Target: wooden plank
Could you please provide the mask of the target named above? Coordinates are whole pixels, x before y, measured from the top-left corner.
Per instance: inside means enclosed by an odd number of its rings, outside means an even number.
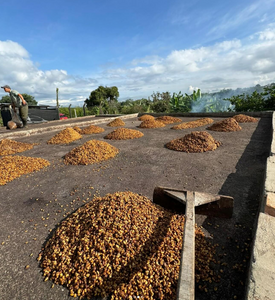
[[[195,214],[207,215],[215,217],[229,218],[232,217],[234,204],[234,200],[232,197],[199,192],[195,192]],[[166,188],[162,188],[162,193],[166,198],[166,208],[175,210],[180,214],[185,208],[186,197],[187,191],[185,190],[178,190]],[[159,204],[163,206],[163,202]]]
[[[181,255],[181,264],[179,278],[177,294],[177,300],[194,300],[195,296],[195,206],[194,208],[195,197],[194,192],[187,191],[187,196],[185,216],[185,223],[183,241],[183,247]]]
[[[231,218],[233,214],[234,204],[234,200],[232,197],[220,196],[220,199],[209,203],[198,206],[194,209],[196,214],[206,215],[214,217],[225,218]]]
[[[165,194],[178,201],[185,204],[186,200],[186,195],[187,191],[174,191],[165,189],[164,192]]]
[[[233,198],[229,196],[220,195],[208,194],[210,193],[195,192],[195,206],[199,206],[213,202],[217,201],[221,201],[221,206],[226,206],[228,203],[228,206],[232,204],[231,203],[233,200]]]
[[[185,211],[185,203],[175,200],[174,198],[169,195],[167,195],[167,190],[174,190],[172,189],[171,189],[163,187],[159,186],[161,187],[155,187],[153,195],[153,202],[163,207],[164,208],[171,210],[177,213],[184,213]]]

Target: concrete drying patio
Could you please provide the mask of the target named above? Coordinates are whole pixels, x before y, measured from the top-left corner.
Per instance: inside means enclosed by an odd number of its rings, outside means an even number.
[[[203,226],[207,235],[217,245],[217,257],[219,264],[213,268],[222,278],[215,292],[215,284],[206,283],[208,293],[200,291],[197,284],[196,291],[196,299],[235,299],[245,299],[245,287],[249,265],[254,228],[260,204],[265,177],[266,159],[270,155],[271,133],[272,129],[270,116],[262,117],[258,123],[240,124],[243,130],[236,132],[218,132],[208,131],[215,139],[222,142],[222,146],[213,152],[197,153],[183,153],[165,149],[164,144],[195,130],[205,130],[207,126],[177,131],[171,130],[172,124],[159,129],[145,129],[135,128],[141,123],[134,117],[125,119],[126,128],[138,129],[144,133],[144,137],[133,140],[114,141],[104,140],[118,148],[120,152],[116,158],[102,163],[86,166],[65,166],[62,157],[73,148],[91,139],[103,140],[103,137],[115,128],[106,126],[107,120],[100,119],[105,132],[91,135],[84,135],[82,139],[67,145],[47,145],[46,142],[57,132],[43,131],[41,124],[40,133],[15,138],[16,141],[41,143],[30,150],[17,155],[39,157],[49,160],[51,164],[47,169],[17,179],[0,188],[1,199],[0,204],[1,215],[0,224],[2,229],[0,233],[0,278],[1,282],[0,293],[2,299],[28,300],[33,299],[57,300],[70,299],[67,289],[61,286],[51,287],[52,283],[43,281],[43,277],[36,258],[43,244],[50,234],[49,230],[53,229],[67,214],[92,199],[94,194],[104,195],[118,191],[130,190],[144,195],[151,199],[155,185],[233,196],[235,201],[233,219],[220,219],[200,216],[196,216],[196,222]],[[182,117],[183,121],[195,120],[197,117]],[[0,137],[4,138],[7,133],[0,131]],[[31,266],[26,270],[25,265]],[[223,118],[214,118],[215,121]]]

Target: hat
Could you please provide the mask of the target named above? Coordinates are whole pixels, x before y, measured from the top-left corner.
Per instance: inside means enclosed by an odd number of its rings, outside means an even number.
[[[6,88],[11,89],[9,85],[5,85],[0,88]]]

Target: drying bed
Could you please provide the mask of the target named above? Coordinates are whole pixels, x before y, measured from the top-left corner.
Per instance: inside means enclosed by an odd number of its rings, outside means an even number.
[[[92,199],[94,195],[104,196],[108,193],[128,190],[145,196],[152,200],[154,186],[163,186],[233,196],[235,201],[234,212],[232,219],[222,219],[200,216],[196,216],[196,221],[203,229],[210,242],[214,244],[216,248],[218,265],[213,267],[220,277],[219,283],[203,282],[196,283],[196,299],[243,299],[245,291],[245,283],[250,256],[253,227],[256,219],[262,188],[266,159],[269,154],[271,122],[271,118],[262,118],[256,123],[242,123],[242,130],[234,132],[225,132],[207,131],[207,124],[198,130],[210,132],[214,139],[221,142],[221,146],[214,151],[199,153],[189,153],[174,151],[165,148],[165,144],[192,132],[195,129],[171,130],[171,124],[160,128],[137,128],[141,122],[136,118],[125,120],[125,128],[139,130],[144,134],[143,138],[130,140],[111,140],[107,142],[119,150],[118,156],[106,161],[89,165],[65,165],[63,157],[73,149],[92,139],[104,141],[104,136],[114,130],[105,123],[100,125],[106,131],[93,135],[85,135],[80,139],[64,145],[47,145],[47,141],[57,133],[48,133],[15,139],[20,142],[39,143],[36,147],[23,153],[27,156],[46,159],[50,162],[50,166],[38,172],[23,176],[0,187],[1,200],[0,239],[0,278],[2,282],[0,289],[3,299],[70,299],[68,290],[60,285],[52,285],[50,281],[44,282],[40,267],[36,259],[43,245],[54,231],[55,226],[75,210]],[[181,122],[193,121],[198,118],[185,118]],[[223,118],[213,118],[215,122]]]

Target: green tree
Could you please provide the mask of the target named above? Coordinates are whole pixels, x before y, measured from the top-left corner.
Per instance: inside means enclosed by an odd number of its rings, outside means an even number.
[[[36,106],[37,104],[37,102],[34,97],[28,94],[23,93],[22,95],[24,99],[25,99],[29,106],[30,105]],[[0,101],[0,103],[11,103],[11,100],[9,95],[5,95],[5,97],[4,95]]]
[[[117,87],[115,86],[111,87],[105,87],[107,99],[109,102],[114,101],[114,102],[118,102],[119,92]]]
[[[119,95],[118,88],[115,86],[109,87],[99,86],[96,90],[92,91],[89,97],[89,99],[86,99],[85,102],[88,108],[97,107],[98,107],[99,113],[117,113],[119,109],[118,99]]]
[[[244,93],[240,95],[234,96],[224,100],[229,100],[235,107],[233,110],[237,112],[254,111],[256,111],[275,110],[275,85],[274,83],[263,87],[263,92],[259,93],[260,92],[255,91],[250,95]]]
[[[6,95],[2,97],[0,101],[0,103],[11,103],[11,100],[9,95]]]
[[[107,96],[105,87],[101,86],[99,86],[96,90],[92,91],[89,97],[90,98],[85,100],[87,107],[99,106],[103,104],[103,102],[107,100]]]
[[[142,113],[147,112],[147,113],[151,112],[151,106],[150,108],[151,101],[148,99],[143,98],[137,100],[127,99],[127,100],[120,103],[120,113],[126,114],[137,113]]]
[[[264,92],[262,93],[265,99],[265,110],[275,110],[275,84],[273,83],[269,85],[264,87]]]
[[[171,95],[168,91],[166,92],[161,92],[163,93],[157,92],[153,92],[152,96],[151,94],[152,102],[151,107],[152,111],[157,113],[162,112],[168,112],[169,110],[169,103],[171,99]]]
[[[262,94],[257,92],[258,91],[255,91],[250,95],[244,93],[240,95],[234,96],[224,100],[228,100],[232,103],[231,104],[235,106],[234,111],[238,112],[255,111],[261,111],[265,110],[264,107],[264,98]]]
[[[156,101],[158,102],[154,102],[151,106],[151,109],[153,112],[160,113],[168,112],[169,108],[169,102],[165,101]]]
[[[187,95],[186,93],[185,97],[181,92],[177,93],[173,93],[173,95],[169,103],[171,112],[189,112],[191,111],[191,107],[192,97]]]
[[[110,101],[117,102],[118,100],[119,94],[118,89],[116,86],[110,87],[99,86],[98,88],[91,92],[91,93],[88,100],[87,98],[85,101],[87,105],[87,107],[100,106],[104,106],[104,103],[107,102],[112,102]]]

